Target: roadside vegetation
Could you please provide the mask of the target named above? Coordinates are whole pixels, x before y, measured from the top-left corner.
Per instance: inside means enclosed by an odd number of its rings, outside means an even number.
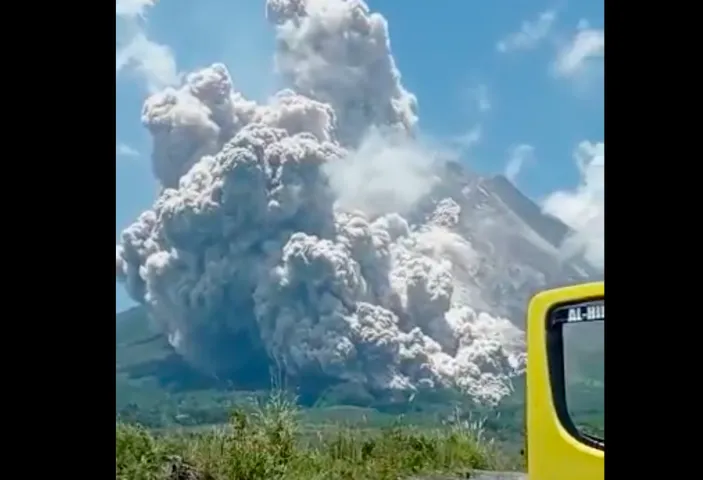
[[[353,479],[394,480],[430,474],[443,474],[466,478],[473,469],[517,469],[521,467],[519,460],[503,453],[496,443],[485,437],[482,422],[458,421],[436,428],[410,426],[400,417],[390,425],[379,428],[364,428],[340,424],[311,428],[301,421],[301,412],[293,401],[283,393],[274,393],[249,408],[238,407],[232,412],[226,425],[207,429],[155,432],[137,424],[116,422],[116,480],[349,480]]]

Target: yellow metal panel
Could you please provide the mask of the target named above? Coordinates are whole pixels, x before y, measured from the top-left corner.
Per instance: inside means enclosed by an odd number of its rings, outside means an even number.
[[[550,290],[539,293],[531,301],[528,308],[527,328],[528,334],[527,398],[528,471],[530,480],[600,480],[604,478],[604,451],[587,445],[572,436],[562,425],[557,415],[552,395],[547,353],[547,315],[554,306],[565,303],[576,302],[595,297],[604,297],[604,282],[596,282]]]

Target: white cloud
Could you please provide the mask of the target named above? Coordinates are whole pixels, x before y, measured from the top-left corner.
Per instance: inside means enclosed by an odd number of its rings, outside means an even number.
[[[123,143],[117,143],[116,146],[116,156],[127,157],[131,157],[138,156],[139,152],[135,149],[128,145]]]
[[[605,48],[604,43],[604,30],[589,28],[588,23],[583,20],[579,23],[577,31],[571,41],[558,52],[554,67],[556,74],[563,77],[572,77],[581,73],[586,69],[590,62],[602,60],[604,57]]]
[[[532,49],[538,46],[540,42],[546,38],[550,33],[557,17],[555,10],[548,10],[543,12],[533,21],[524,21],[521,25],[520,30],[507,36],[497,44],[496,48],[500,52],[505,53],[511,51]]]
[[[480,125],[478,125],[464,133],[456,136],[450,139],[450,144],[459,149],[463,151],[469,150],[480,142],[482,138],[482,129]]]
[[[143,17],[147,9],[155,5],[157,0],[116,0],[116,16],[126,18]]]
[[[421,199],[428,194],[437,181],[435,174],[437,167],[436,161],[441,152],[434,152],[430,144],[425,145],[420,139],[410,139],[403,135],[389,138],[372,129],[365,137],[359,147],[343,160],[325,164],[323,169],[329,178],[331,187],[335,194],[337,204],[347,211],[360,210],[374,217],[391,212],[405,215]]]
[[[171,49],[167,46],[150,41],[144,32],[139,32],[128,42],[116,51],[116,74],[127,68],[131,68],[142,77],[150,91],[157,91],[167,86],[176,84],[180,81],[175,60]]]
[[[483,130],[482,125],[478,124],[473,127],[466,130],[459,134],[439,137],[439,138],[426,135],[421,135],[422,143],[435,155],[438,160],[445,161],[460,161],[465,160],[467,155],[474,149],[474,147],[481,143],[483,136]]]
[[[116,16],[123,24],[124,30],[128,32],[125,39],[117,42],[116,55],[116,76],[125,71],[130,69],[140,76],[150,91],[156,91],[166,86],[177,84],[179,80],[177,66],[173,52],[168,46],[157,43],[149,39],[144,27],[143,22],[147,9],[155,5],[157,0],[116,0]]]
[[[550,195],[543,204],[543,210],[547,213],[557,217],[574,230],[574,234],[567,239],[563,246],[564,253],[568,256],[581,253],[593,264],[598,267],[603,268],[604,264],[604,172],[604,142],[594,144],[584,140],[577,147],[574,154],[581,176],[580,184],[572,191],[558,191]]]
[[[526,163],[534,160],[534,147],[526,144],[521,144],[511,149],[509,158],[504,170],[504,174],[512,183],[516,182],[517,177]]]

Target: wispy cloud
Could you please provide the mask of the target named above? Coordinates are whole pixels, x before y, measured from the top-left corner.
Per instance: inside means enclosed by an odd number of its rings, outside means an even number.
[[[521,144],[511,149],[510,152],[509,158],[505,166],[504,174],[512,183],[516,183],[517,178],[525,165],[534,160],[534,147],[527,144]]]
[[[490,111],[492,107],[491,100],[488,91],[488,87],[484,84],[480,84],[472,89],[470,91],[473,96],[476,106],[479,112],[484,113]]]
[[[433,146],[433,151],[437,152],[439,157],[445,160],[457,161],[465,157],[476,146],[481,143],[483,136],[482,125],[478,124],[462,133],[451,136],[441,137],[439,140],[435,139],[427,142]]]
[[[605,53],[604,34],[604,30],[590,28],[586,21],[582,20],[577,27],[577,31],[571,40],[564,46],[558,52],[554,67],[555,72],[558,76],[565,77],[573,77],[584,72],[592,62],[602,61]]]
[[[125,69],[131,68],[142,77],[150,91],[155,91],[169,85],[177,84],[179,80],[176,64],[172,51],[169,47],[151,41],[144,32],[138,32],[121,48],[116,51],[116,75]]]
[[[138,17],[143,18],[147,9],[155,5],[157,0],[116,0],[116,16],[124,18],[134,18]]]
[[[482,137],[482,129],[480,125],[478,125],[464,133],[451,138],[449,143],[454,147],[460,150],[465,151],[470,149],[476,145],[481,141]]]
[[[116,156],[125,157],[134,157],[139,155],[139,152],[135,149],[128,145],[123,143],[116,143]]]
[[[574,230],[574,234],[565,241],[562,249],[567,256],[583,253],[588,260],[596,266],[602,268],[604,264],[604,218],[605,214],[604,185],[604,171],[605,167],[604,142],[594,143],[582,141],[575,150],[574,156],[581,175],[581,182],[575,189],[558,191],[550,195],[543,204],[544,211],[558,218]]]
[[[150,91],[155,91],[169,85],[177,84],[179,80],[177,66],[173,52],[168,46],[157,43],[149,38],[144,26],[145,17],[149,8],[155,6],[157,0],[117,0],[116,5],[116,16],[122,24],[122,29],[125,33],[122,39],[117,40],[116,57],[116,77],[128,70],[132,70],[143,80]]]
[[[529,50],[537,47],[550,33],[557,18],[556,10],[548,10],[543,12],[533,21],[524,21],[521,25],[518,31],[510,34],[497,43],[496,47],[499,52],[506,53],[511,51],[524,50]]]

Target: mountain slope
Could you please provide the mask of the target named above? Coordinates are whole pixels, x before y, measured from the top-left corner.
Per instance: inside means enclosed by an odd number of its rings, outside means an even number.
[[[146,310],[142,307],[133,307],[116,315],[116,401],[118,410],[129,404],[138,404],[142,408],[159,403],[173,393],[189,391],[215,389],[221,387],[217,381],[195,370],[176,353],[163,334],[157,332],[153,329]]]
[[[561,244],[571,233],[570,229],[559,220],[542,212],[539,206],[523,194],[503,176],[483,177],[472,174],[459,165],[452,165],[435,194],[429,198],[426,213],[432,210],[440,199],[451,199],[458,208],[458,221],[451,228],[470,244],[470,252],[464,252],[453,273],[463,287],[456,299],[475,308],[508,318],[520,327],[524,327],[524,309],[530,297],[541,289],[598,278],[599,273],[586,262],[579,258],[565,259],[560,250]],[[416,223],[422,223],[422,219],[415,217]]]

